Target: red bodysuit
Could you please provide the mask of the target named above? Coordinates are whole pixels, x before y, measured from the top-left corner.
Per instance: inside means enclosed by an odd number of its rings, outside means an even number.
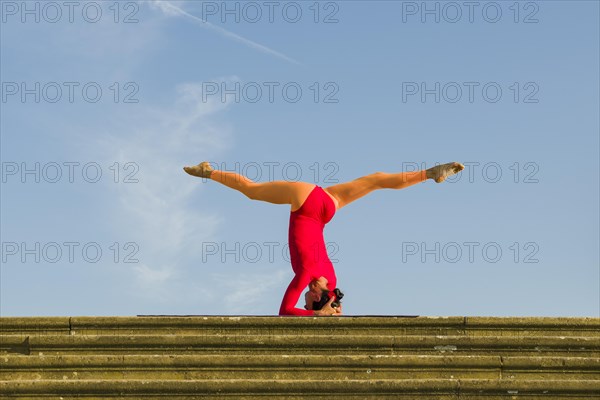
[[[328,280],[328,287],[331,292],[336,286],[336,277],[333,265],[327,254],[323,233],[324,226],[331,220],[335,213],[336,209],[334,202],[320,186],[316,185],[299,209],[291,212],[289,227],[289,245],[292,268],[295,274],[284,295],[280,309],[279,315],[314,315],[314,311],[295,307],[303,291],[313,279],[317,279],[323,276]]]

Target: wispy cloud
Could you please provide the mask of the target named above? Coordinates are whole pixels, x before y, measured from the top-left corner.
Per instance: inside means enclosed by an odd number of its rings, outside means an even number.
[[[279,308],[283,293],[280,288],[287,287],[286,281],[292,280],[291,271],[287,268],[282,268],[259,271],[254,270],[248,274],[243,273],[234,275],[212,274],[213,278],[223,290],[220,292],[222,293],[221,302],[228,314],[253,314],[258,308],[273,310],[275,313]]]
[[[193,15],[174,5],[168,1],[160,0],[154,0],[150,2],[150,6],[155,9],[159,10],[168,16],[184,16],[198,23],[204,28],[214,31],[223,36],[241,43],[249,47],[264,53],[269,54],[294,64],[300,64],[299,62],[288,56],[263,45],[243,37],[218,26],[214,25],[203,19]]]
[[[218,114],[227,110],[233,101],[223,103],[220,99],[202,100],[202,82],[188,82],[177,86],[175,95],[170,107],[161,107],[140,105],[136,112],[113,116],[115,130],[98,136],[95,159],[108,166],[116,161],[122,166],[133,160],[139,166],[138,183],[114,185],[114,202],[105,205],[115,217],[112,236],[136,239],[140,249],[139,262],[122,271],[121,279],[128,279],[131,291],[130,295],[151,313],[159,309],[167,313],[236,314],[253,314],[259,309],[277,312],[283,289],[292,277],[288,265],[258,268],[248,272],[224,273],[221,268],[201,263],[200,243],[215,241],[222,221],[219,216],[196,204],[206,187],[201,180],[185,174],[181,167],[201,161],[217,159],[233,145],[233,134],[223,118],[218,118]],[[216,78],[216,80],[230,83],[240,80],[235,76]]]
[[[140,182],[117,185],[114,215],[119,223],[114,230],[125,236],[135,237],[140,247],[140,264],[133,264],[132,272],[136,289],[151,297],[160,294],[162,302],[175,301],[183,295],[174,287],[180,287],[185,278],[185,269],[198,263],[198,243],[213,240],[220,221],[218,216],[196,206],[192,200],[204,189],[201,180],[185,174],[181,167],[207,159],[214,159],[231,145],[230,129],[222,122],[217,123],[214,119],[215,114],[227,108],[230,104],[219,101],[202,102],[201,97],[202,83],[187,83],[177,86],[177,95],[170,109],[142,106],[136,114],[128,114],[118,129],[99,142],[100,146],[96,150],[109,160],[117,161],[122,165],[133,161],[140,167],[135,177]],[[218,78],[224,82],[236,78]]]

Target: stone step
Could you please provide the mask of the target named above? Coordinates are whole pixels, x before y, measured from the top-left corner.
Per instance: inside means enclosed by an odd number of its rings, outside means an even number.
[[[600,337],[600,318],[534,317],[380,317],[369,316],[361,317],[341,317],[331,318],[260,316],[254,317],[190,316],[88,317],[0,317],[0,334],[34,334],[39,335],[52,334],[114,334],[127,335],[168,334],[185,335],[237,333],[247,335],[332,335],[342,336],[348,334],[355,336],[362,335],[455,335],[478,336],[577,336]]]
[[[262,335],[244,335],[231,333],[220,335],[37,335],[33,336],[13,335],[1,335],[0,350],[4,353],[19,353],[23,354],[94,353],[112,354],[125,353],[131,354],[142,353],[167,354],[188,353],[207,353],[211,354],[225,352],[232,354],[248,352],[258,352],[296,354],[349,354],[364,353],[388,354],[409,353],[415,354],[448,353],[493,354],[500,352],[507,355],[521,354],[536,355],[543,352],[554,355],[568,355],[582,357],[598,356],[600,349],[600,340],[594,337],[575,337],[553,336],[546,337],[478,336],[474,337],[462,336],[418,336],[414,335],[402,336],[373,336],[272,335],[266,333]]]
[[[200,397],[204,399],[331,399],[332,394],[344,399],[471,399],[488,400],[512,398],[565,400],[598,398],[600,383],[600,318],[372,317],[309,318],[296,317],[145,316],[138,317],[0,317],[0,398],[37,399],[194,399]]]
[[[159,398],[176,398],[208,395],[241,399],[265,398],[263,396],[295,396],[310,397],[338,395],[344,398],[380,398],[390,396],[397,398],[412,398],[416,396],[430,398],[483,398],[487,399],[526,398],[538,398],[542,396],[548,399],[598,398],[598,382],[583,380],[520,380],[470,379],[397,379],[375,380],[338,380],[325,378],[309,380],[287,380],[283,379],[269,380],[230,379],[226,380],[159,380],[155,379],[139,380],[32,380],[0,382],[0,393],[7,397],[45,398],[48,394],[65,398],[72,396],[95,396],[99,398]]]
[[[309,380],[324,376],[339,380],[420,379],[512,379],[597,380],[600,384],[600,358],[560,357],[484,356],[462,355],[389,355],[385,356],[349,355],[242,355],[57,355],[29,356],[12,354],[0,357],[0,380],[47,380],[108,379],[112,380],[131,379],[227,379],[234,375],[237,379],[304,379]]]

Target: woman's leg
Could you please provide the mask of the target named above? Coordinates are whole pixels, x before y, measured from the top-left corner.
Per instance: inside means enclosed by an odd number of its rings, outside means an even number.
[[[430,178],[439,183],[446,179],[449,176],[458,172],[465,167],[459,163],[448,163],[425,170],[412,172],[392,173],[377,172],[369,175],[358,178],[352,181],[327,187],[325,190],[338,200],[338,209],[366,195],[375,190],[382,189],[403,189],[424,181]]]
[[[324,189],[338,200],[338,209],[370,193],[375,190],[387,188],[392,189],[402,189],[423,181],[427,179],[424,171],[397,173],[392,173],[376,172],[356,179],[352,181],[334,185]]]
[[[240,174],[229,171],[214,170],[206,161],[196,166],[183,168],[190,175],[211,179],[240,192],[252,200],[256,200],[263,201],[275,204],[291,204],[293,209],[299,208],[303,202],[308,196],[315,185],[304,182],[289,182],[285,181],[259,182],[255,182]]]

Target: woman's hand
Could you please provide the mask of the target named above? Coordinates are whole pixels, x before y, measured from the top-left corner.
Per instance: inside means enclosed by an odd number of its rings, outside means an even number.
[[[305,309],[310,310],[312,310],[313,302],[319,302],[320,300],[320,296],[315,293],[311,291],[307,291],[305,295]]]
[[[317,316],[337,316],[341,315],[341,304],[340,307],[334,308],[331,306],[332,302],[336,299],[333,296],[323,307],[321,310],[314,310],[314,315]]]

